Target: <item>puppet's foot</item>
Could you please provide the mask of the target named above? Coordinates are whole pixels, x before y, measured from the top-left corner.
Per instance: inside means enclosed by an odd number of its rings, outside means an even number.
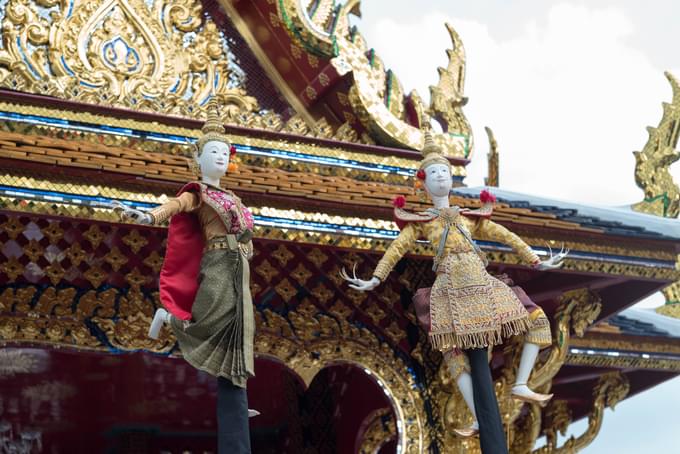
[[[248,409],[248,417],[251,418],[257,416],[261,414],[259,411],[252,409]]]
[[[516,399],[526,402],[535,403],[539,404],[541,406],[545,406],[552,398],[554,394],[543,394],[537,393],[533,391],[525,384],[518,384],[513,385],[512,392],[512,396]]]
[[[470,427],[466,428],[458,429],[454,429],[454,433],[458,436],[462,438],[467,438],[475,436],[479,433],[479,425],[477,421],[475,421]]]
[[[164,308],[160,308],[156,310],[156,311],[148,332],[148,337],[155,339],[159,338],[160,331],[164,323],[167,323],[169,320],[169,314]]]

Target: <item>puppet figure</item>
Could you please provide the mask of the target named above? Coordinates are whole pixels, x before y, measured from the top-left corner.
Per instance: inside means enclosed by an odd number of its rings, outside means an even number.
[[[149,332],[150,337],[157,338],[163,325],[168,324],[175,334],[184,359],[194,367],[218,378],[218,440],[219,452],[233,454],[250,453],[248,417],[258,413],[247,408],[246,381],[254,375],[254,354],[253,350],[255,325],[252,299],[249,286],[249,261],[253,252],[252,245],[253,215],[234,193],[221,187],[220,179],[236,165],[229,162],[237,150],[229,142],[219,115],[216,101],[213,97],[207,106],[208,117],[189,163],[200,173],[200,181],[189,182],[181,188],[176,197],[148,212],[131,209],[123,205],[118,205],[123,217],[145,225],[160,225],[170,218],[166,253],[160,276],[160,298],[164,307],[156,311]]]
[[[477,210],[466,210],[450,204],[449,198],[452,185],[451,164],[426,131],[418,177],[422,182],[434,206],[422,212],[409,212],[403,209],[404,197],[395,199],[395,219],[401,230],[398,237],[393,241],[376,267],[370,280],[364,280],[342,273],[352,288],[361,291],[373,290],[385,280],[392,269],[403,256],[414,248],[417,240],[426,238],[434,249],[433,269],[437,276],[432,288],[419,290],[414,300],[417,309],[425,307],[425,311],[429,316],[429,339],[433,347],[442,352],[448,368],[475,420],[470,428],[455,429],[457,434],[464,437],[476,435],[481,429],[482,451],[495,453],[507,452],[500,415],[494,393],[488,363],[488,349],[513,335],[526,335],[516,382],[511,390],[514,398],[544,405],[553,396],[535,393],[526,385],[541,347],[551,343],[549,322],[541,310],[526,297],[527,308],[514,290],[486,271],[486,258],[473,239],[491,240],[509,245],[528,265],[538,269],[551,269],[560,267],[567,252],[561,252],[543,261],[516,235],[490,219],[494,197],[487,193],[482,194],[484,206]]]

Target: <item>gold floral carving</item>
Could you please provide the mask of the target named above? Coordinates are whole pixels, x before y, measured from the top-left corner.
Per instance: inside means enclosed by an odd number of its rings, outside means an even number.
[[[379,308],[376,304],[372,303],[368,307],[365,312],[371,319],[376,326],[385,316],[385,312]]]
[[[122,239],[125,244],[131,248],[134,253],[138,253],[142,248],[148,244],[148,240],[141,235],[137,229],[131,231],[128,235],[124,236]]]
[[[271,256],[275,258],[279,263],[284,268],[290,260],[294,257],[294,254],[289,251],[282,243],[275,251],[271,253]]]
[[[266,258],[255,268],[255,272],[262,277],[269,283],[279,272]]]
[[[664,305],[657,308],[656,312],[664,315],[680,319],[680,279],[661,290],[664,296],[666,301]],[[680,254],[676,263],[676,269],[680,269]]]
[[[132,271],[125,275],[126,280],[133,290],[138,290],[141,286],[145,284],[150,280],[150,276],[141,273],[137,267],[134,267]]]
[[[557,446],[558,438],[558,433],[565,437],[568,428],[572,421],[572,416],[567,401],[558,399],[553,399],[549,404],[545,411],[545,416],[544,423],[546,427],[544,432],[547,440],[547,445],[552,446]]]
[[[514,454],[530,454],[534,448],[537,439],[540,435],[542,421],[540,408],[535,405],[529,405],[526,414],[516,424],[510,446],[510,452]]]
[[[159,253],[154,250],[144,259],[143,263],[151,268],[155,274],[159,272],[162,266],[163,260]]]
[[[620,356],[616,357],[598,353],[574,353],[568,355],[565,364],[577,366],[583,366],[599,368],[616,369],[657,370],[657,371],[680,372],[680,361],[674,358],[653,357],[637,356],[632,357],[628,356]]]
[[[24,229],[24,225],[20,221],[18,217],[11,217],[5,222],[0,225],[1,230],[7,232],[10,239],[16,240],[18,236]]]
[[[0,265],[0,270],[8,276],[10,282],[14,282],[16,279],[18,277],[24,273],[24,267],[15,256],[10,257]]]
[[[680,341],[669,342],[668,338],[660,338],[655,341],[641,341],[635,338],[614,338],[604,333],[594,333],[591,330],[587,335],[581,338],[570,338],[570,346],[585,349],[615,350],[622,351],[648,353],[659,353],[680,355]]]
[[[118,271],[121,267],[129,261],[126,256],[122,254],[118,248],[114,246],[105,256],[104,260],[111,265],[111,267],[114,271]]]
[[[406,366],[387,344],[382,343],[368,330],[351,325],[345,320],[329,316],[312,309],[303,317],[291,317],[293,327],[270,311],[265,311],[262,325],[258,327],[258,335],[256,339],[256,349],[258,354],[279,360],[297,373],[308,386],[316,374],[327,365],[340,362],[356,365],[370,371],[370,376],[381,385],[390,399],[397,421],[397,440],[402,452],[412,454],[424,452],[430,441],[422,399]],[[282,331],[282,325],[287,327]]]
[[[554,377],[569,358],[569,342],[572,330],[577,336],[582,336],[586,328],[595,320],[601,309],[600,299],[597,294],[587,289],[578,289],[563,293],[552,327],[553,341],[543,360],[538,363],[530,380],[530,386],[540,392],[549,392]],[[503,420],[508,430],[508,438],[514,452],[525,454],[530,453],[540,432],[542,420],[540,409],[532,407],[527,414],[521,415],[523,404],[511,398],[510,391],[519,362],[521,350],[519,343],[520,339],[516,338],[504,348],[505,364],[500,376],[495,382],[495,388]],[[460,394],[451,380],[449,372],[443,361],[431,386],[431,391],[441,419],[443,444],[448,448],[445,453],[480,453],[478,443],[470,440],[461,440],[453,436],[452,429],[456,427],[464,427],[472,422],[471,417]]]
[[[53,285],[57,285],[62,279],[65,274],[65,271],[59,262],[55,260],[49,265],[44,269],[45,273],[51,281]]]
[[[304,286],[307,282],[310,277],[314,274],[306,268],[301,262],[294,270],[289,273],[299,284]]]
[[[407,337],[406,330],[398,325],[394,320],[384,331],[392,341],[394,344],[398,344]]]
[[[311,290],[311,294],[319,301],[324,305],[329,302],[332,297],[333,297],[334,293],[330,290],[321,282],[320,282]]]
[[[579,452],[589,445],[595,439],[601,428],[604,416],[604,412],[605,408],[614,408],[616,404],[622,400],[628,395],[630,387],[628,380],[621,372],[611,372],[603,375],[599,378],[598,382],[593,391],[593,402],[588,417],[588,426],[584,433],[577,437],[572,436],[561,446],[557,446],[549,444],[533,451],[534,454],[569,454]],[[561,415],[559,419],[556,421],[558,425],[562,425],[565,415]]]
[[[93,266],[88,269],[83,275],[90,283],[95,289],[99,287],[106,279],[106,275],[98,266]]]
[[[83,250],[79,243],[73,243],[66,252],[66,255],[74,266],[79,266],[82,261],[88,256]]]
[[[600,297],[594,291],[587,289],[576,289],[564,293],[560,299],[560,305],[556,312],[552,331],[553,337],[553,343],[550,349],[547,359],[538,365],[531,377],[529,385],[533,388],[537,388],[549,383],[565,362],[568,353],[571,330],[580,338],[584,335],[586,328],[592,324],[600,313],[602,306]]]
[[[63,229],[59,225],[59,221],[53,221],[49,223],[48,227],[41,229],[42,233],[49,238],[50,244],[56,244],[59,240],[63,238],[64,233]]]
[[[378,454],[384,445],[396,437],[396,429],[392,413],[392,409],[388,408],[384,408],[372,413],[367,416],[362,424],[366,428],[362,435],[359,450],[359,454]]]
[[[330,33],[311,20],[304,4],[293,0],[279,0],[277,4],[279,16],[292,40],[311,54],[328,57],[338,73],[342,75],[353,73],[353,84],[349,92],[349,100],[356,115],[377,142],[386,145],[416,149],[422,149],[423,137],[420,129],[433,118],[442,125],[443,132],[435,134],[435,139],[453,157],[467,157],[471,154],[472,142],[471,128],[461,109],[467,100],[463,95],[465,56],[462,41],[450,25],[446,24],[452,43],[452,49],[447,50],[449,61],[446,68],[439,68],[439,83],[431,88],[431,102],[428,109],[423,106],[417,93],[413,91],[405,98],[399,81],[393,73],[387,73],[379,57],[370,51],[360,34],[350,32],[349,14],[358,14],[359,0],[349,1],[332,13],[336,24]],[[413,103],[420,123],[414,126],[402,119],[406,103],[416,99]]]
[[[347,314],[347,310],[337,307],[329,313],[320,312],[310,301],[302,301],[296,310],[288,312],[288,320],[268,309],[257,311],[258,331],[256,338],[256,350],[259,354],[280,361],[294,370],[308,386],[318,371],[331,364],[344,363],[353,364],[370,371],[371,377],[384,388],[392,403],[394,413],[398,422],[396,434],[403,453],[415,454],[423,452],[431,441],[422,397],[407,366],[388,344],[382,342],[368,330],[351,324],[338,314]],[[176,342],[169,329],[163,329],[158,340],[148,338],[147,331],[154,309],[158,304],[158,294],[146,295],[133,288],[127,290],[109,289],[101,292],[91,291],[81,295],[72,288],[58,290],[52,287],[42,290],[35,307],[31,307],[37,287],[27,287],[19,290],[5,289],[0,295],[3,310],[0,314],[0,342],[26,342],[75,347],[82,349],[106,350],[111,347],[122,350],[134,350],[143,349],[156,352],[169,352]],[[85,321],[104,335],[98,338],[93,336]],[[104,337],[109,345],[102,344]]]
[[[101,243],[105,236],[96,224],[92,224],[88,230],[82,236],[87,239],[92,245],[93,249],[97,249]]]
[[[28,243],[23,249],[24,254],[33,262],[37,262],[39,258],[43,256],[44,252],[44,249],[36,239],[31,239]]]
[[[648,127],[649,138],[641,152],[634,152],[636,161],[635,176],[636,183],[644,192],[644,200],[631,206],[634,210],[665,217],[676,218],[680,215],[680,189],[671,174],[669,166],[680,159],[680,152],[676,151],[680,129],[680,83],[670,72],[665,73],[672,87],[673,93],[672,103],[663,103],[663,116],[657,128]]]
[[[241,70],[233,64],[228,43],[212,20],[204,18],[200,1],[161,0],[152,2],[141,0],[101,0],[61,2],[50,0],[10,0],[4,5],[3,44],[0,54],[0,86],[17,90],[43,94],[95,104],[131,108],[195,118],[202,115],[204,101],[213,93],[224,105],[227,116],[258,111],[257,101],[246,94]]]
[[[291,283],[287,278],[283,278],[275,287],[276,292],[284,299],[284,301],[288,302],[297,294],[297,290]]]

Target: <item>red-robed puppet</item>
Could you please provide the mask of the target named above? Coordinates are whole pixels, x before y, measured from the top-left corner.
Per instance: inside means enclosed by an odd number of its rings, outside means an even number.
[[[524,302],[513,289],[487,272],[485,255],[474,242],[473,237],[501,242],[510,246],[528,265],[542,269],[558,268],[567,253],[561,253],[542,262],[529,246],[516,235],[490,219],[494,198],[489,194],[484,195],[484,209],[471,211],[450,205],[449,194],[452,187],[451,165],[438,145],[434,143],[430,134],[426,132],[421,164],[417,176],[422,182],[435,207],[416,213],[403,210],[403,198],[395,201],[395,217],[401,231],[398,237],[392,242],[373,272],[372,280],[364,280],[342,274],[352,288],[361,291],[372,290],[385,280],[392,269],[403,256],[415,247],[416,241],[421,238],[429,240],[435,251],[433,268],[436,273],[436,279],[431,289],[421,289],[414,300],[417,306],[425,307],[430,342],[434,348],[440,351],[474,418],[472,427],[455,430],[459,436],[472,436],[493,426],[494,445],[485,451],[496,453],[507,452],[501,422],[486,360],[487,349],[514,335],[525,334],[525,342],[516,381],[511,394],[518,399],[545,404],[552,396],[535,393],[526,385],[541,346],[551,343],[549,325],[543,312],[526,298]],[[478,371],[485,369],[484,386],[474,383],[469,368],[474,356]],[[479,414],[477,388],[488,394],[490,405]],[[482,439],[482,451],[486,442]]]
[[[157,338],[164,322],[170,325],[177,339],[184,358],[193,366],[218,378],[218,407],[219,453],[250,453],[246,388],[247,379],[254,375],[254,359],[253,346],[255,325],[252,299],[249,288],[249,260],[252,256],[252,242],[253,216],[234,193],[220,187],[220,179],[234,164],[229,161],[237,149],[230,145],[218,113],[217,105],[213,97],[208,104],[208,118],[202,130],[203,136],[198,140],[193,158],[201,176],[201,181],[187,183],[173,199],[147,213],[118,205],[124,217],[143,224],[158,225],[170,219],[166,254],[160,276],[160,298],[164,308],[157,309],[149,331],[149,337]]]

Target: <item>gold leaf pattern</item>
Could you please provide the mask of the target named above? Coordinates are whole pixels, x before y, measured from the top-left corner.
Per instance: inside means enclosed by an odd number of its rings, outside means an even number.
[[[97,249],[103,240],[105,236],[96,224],[92,224],[90,227],[83,235],[92,245],[93,249]]]
[[[284,278],[280,283],[276,285],[275,289],[278,294],[284,299],[284,301],[288,302],[297,294],[297,290],[290,282],[287,278]]]
[[[59,221],[53,221],[49,223],[48,227],[41,229],[42,233],[49,238],[51,244],[56,244],[59,240],[63,238],[64,234],[64,230],[59,226]]]
[[[37,240],[31,239],[27,245],[23,249],[24,254],[29,258],[32,262],[37,263],[38,259],[44,255],[44,249]]]
[[[95,289],[99,287],[107,278],[106,274],[97,266],[91,266],[83,275],[90,283]]]
[[[256,273],[264,278],[266,282],[270,283],[274,276],[275,276],[279,273],[277,269],[273,267],[269,261],[265,259],[255,268]]]
[[[283,244],[280,244],[278,248],[271,254],[280,264],[284,268],[290,260],[294,257],[294,254],[289,251]]]
[[[18,217],[10,217],[7,221],[0,225],[0,230],[7,232],[7,233],[11,239],[16,240],[18,235],[23,231],[24,225],[20,221]]]
[[[120,251],[117,247],[113,247],[105,256],[104,260],[109,263],[114,271],[118,271],[121,267],[129,261]]]
[[[138,253],[142,248],[148,244],[148,240],[141,235],[137,229],[133,230],[127,235],[122,238],[123,242],[129,247],[131,248],[134,253]]]
[[[20,263],[16,257],[12,256],[0,265],[0,270],[8,276],[10,282],[15,282],[16,278],[23,274],[24,270],[24,266]]]

